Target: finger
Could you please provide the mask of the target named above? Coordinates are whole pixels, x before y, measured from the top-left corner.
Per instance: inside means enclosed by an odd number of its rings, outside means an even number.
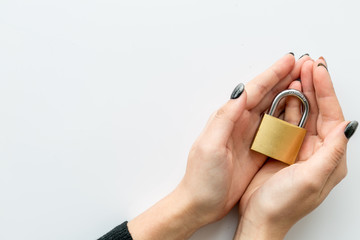
[[[300,102],[296,102],[296,99],[289,98],[285,98],[281,99],[276,109],[275,108],[274,116],[278,118],[283,120],[287,121],[289,120],[285,120],[285,113],[287,110],[288,105],[288,101],[291,99],[290,108],[291,108],[296,105],[299,107],[299,113],[297,114],[301,114],[300,107]],[[301,89],[300,78],[299,81],[294,81],[290,84],[289,89],[295,89],[301,91]],[[297,124],[296,122],[292,124]],[[291,112],[291,109],[290,110]],[[299,118],[300,120],[300,117]]]
[[[285,99],[286,100],[287,99],[282,98],[284,99],[281,99],[276,109],[275,108],[274,116],[280,118],[281,115],[282,118],[280,119],[284,119],[284,114],[286,103]],[[265,111],[268,112],[268,110]]]
[[[345,128],[349,122],[343,121],[332,129],[332,131],[328,134],[324,140],[323,145],[317,150],[315,154],[301,165],[309,176],[306,177],[312,180],[316,186],[322,189],[325,185],[330,176],[339,165],[345,157],[346,147],[348,140],[344,133]]]
[[[306,61],[303,66],[301,72],[301,81],[304,95],[306,96],[309,102],[310,107],[310,111],[308,117],[307,122],[305,126],[307,130],[307,133],[313,135],[317,135],[317,125],[318,113],[318,109],[315,92],[313,81],[313,69],[314,61],[310,60],[311,61]]]
[[[319,120],[321,121],[320,126],[318,129],[318,133],[323,137],[325,137],[327,133],[331,131],[331,129],[344,120],[343,114],[340,105],[336,96],[334,88],[329,74],[327,70],[325,61],[320,58],[315,62],[313,69],[313,77],[314,85],[316,96],[317,103],[319,110]]]
[[[286,98],[286,102],[285,111],[284,120],[292,124],[297,125],[298,125],[299,122],[301,118],[301,103],[297,97],[296,97],[291,96]],[[290,84],[289,89],[294,89],[299,91],[303,90],[302,89],[300,81],[294,81]]]
[[[338,166],[329,177],[322,190],[320,196],[324,199],[338,183],[340,183],[342,179],[344,179],[347,174],[347,165],[346,158],[344,158],[339,164]]]
[[[297,79],[296,80],[300,78],[301,74],[301,70],[304,63],[309,60],[313,60],[312,59],[308,54],[301,56],[297,62],[296,63],[294,68],[291,72],[290,74],[293,80]]]
[[[287,54],[280,59],[274,64],[264,72],[256,77],[246,85],[247,93],[248,93],[247,108],[250,109],[254,108],[260,101],[271,89],[291,72],[294,66],[295,62],[294,56],[291,54]]]
[[[237,96],[241,92],[239,96],[235,99],[231,99],[224,105],[220,109],[215,112],[209,120],[204,130],[200,136],[200,139],[207,142],[211,146],[216,148],[219,147],[226,146],[229,138],[233,130],[235,124],[244,111],[247,99],[247,93],[244,88],[244,84],[240,83],[235,89],[232,96],[233,98],[234,92],[238,91]]]
[[[347,175],[347,166],[346,155],[344,155],[344,156],[339,164],[335,169],[331,175],[329,176],[328,180],[325,185],[323,191],[322,190],[323,197],[326,197],[329,192]],[[346,132],[351,129],[350,134],[349,136],[349,132],[344,135],[349,139],[351,136],[356,130],[358,126],[358,122],[356,121],[352,121],[347,125],[345,129],[348,129],[344,131]]]
[[[278,117],[279,119],[284,120],[285,112],[284,111],[280,113]]]
[[[303,64],[308,60],[310,59],[310,57],[306,55],[298,60],[295,64],[293,69],[292,70],[283,80],[279,82],[272,88],[270,92],[266,94],[266,95],[256,107],[256,111],[260,112],[261,113],[268,108],[275,97],[278,94],[282,91],[288,88],[289,84],[293,81],[298,79],[300,76],[301,69]]]

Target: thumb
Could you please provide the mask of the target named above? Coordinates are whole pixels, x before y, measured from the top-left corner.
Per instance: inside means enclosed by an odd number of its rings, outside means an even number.
[[[234,90],[230,100],[213,114],[210,118],[202,134],[201,138],[206,141],[210,143],[214,146],[225,146],[234,128],[236,122],[242,114],[244,110],[246,105],[247,95],[244,84],[240,83]]]
[[[323,144],[311,158],[306,161],[306,164],[310,165],[308,169],[311,169],[312,172],[318,176],[322,176],[322,179],[326,180],[332,173],[343,159],[346,153],[346,148],[348,140],[347,128],[354,122],[344,121],[336,126],[325,138]],[[352,133],[356,130],[357,122],[355,121],[356,125]]]

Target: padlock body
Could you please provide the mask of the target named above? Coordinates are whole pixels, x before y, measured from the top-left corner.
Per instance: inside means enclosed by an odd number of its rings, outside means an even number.
[[[267,114],[265,114],[263,118],[251,147],[251,149],[255,151],[263,154],[274,159],[281,161],[288,164],[294,164],[303,141],[306,134],[306,129],[297,126]]]

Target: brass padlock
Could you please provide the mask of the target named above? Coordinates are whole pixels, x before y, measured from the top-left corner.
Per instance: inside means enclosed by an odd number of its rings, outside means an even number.
[[[303,141],[306,134],[306,129],[302,127],[305,125],[308,115],[310,107],[307,98],[299,91],[293,89],[289,89],[280,93],[275,97],[268,114],[265,114],[263,118],[251,147],[251,149],[272,158],[288,164],[293,164],[295,161]],[[295,96],[300,99],[303,105],[303,114],[298,126],[289,123],[280,119],[273,117],[276,108],[282,98],[287,96]]]

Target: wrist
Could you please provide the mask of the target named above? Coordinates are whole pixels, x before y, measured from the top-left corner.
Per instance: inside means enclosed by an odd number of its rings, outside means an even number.
[[[239,223],[237,230],[235,234],[234,240],[247,240],[251,239],[262,240],[269,240],[267,239],[276,240],[282,240],[285,236],[289,229],[287,227],[262,219],[256,218],[242,217]]]
[[[167,239],[171,240],[180,239],[187,239],[199,228],[206,224],[205,220],[198,216],[193,202],[185,193],[182,188],[178,187],[170,194],[143,213],[128,223],[129,230],[133,238],[137,240],[147,239]]]

